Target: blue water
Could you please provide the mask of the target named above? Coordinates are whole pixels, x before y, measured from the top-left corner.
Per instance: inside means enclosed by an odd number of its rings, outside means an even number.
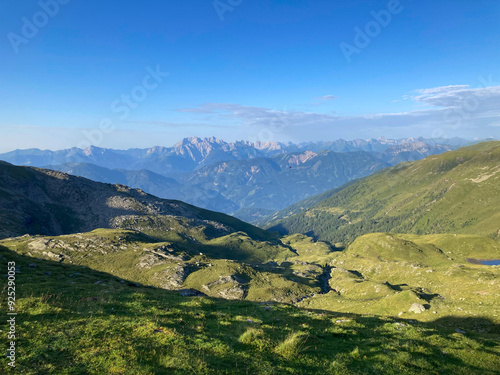
[[[480,263],[484,265],[492,265],[490,266],[496,265],[500,265],[500,259],[498,260],[491,260],[481,261]]]

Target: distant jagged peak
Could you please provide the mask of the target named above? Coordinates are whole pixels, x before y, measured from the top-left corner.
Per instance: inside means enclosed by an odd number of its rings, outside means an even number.
[[[377,138],[346,140],[341,138],[332,140],[312,141],[307,141],[295,143],[291,142],[267,141],[239,140],[228,142],[214,136],[201,138],[202,137],[187,137],[181,140],[172,146],[156,146],[146,149],[136,149],[139,150],[144,150],[148,153],[153,153],[170,151],[174,149],[187,146],[216,145],[232,149],[243,146],[254,148],[258,150],[281,150],[291,146],[296,146],[303,149],[310,147],[321,145],[346,144],[356,146],[374,144],[378,143],[386,146],[395,145],[406,143],[421,142],[431,145],[441,144],[462,146],[479,142],[478,140],[472,141],[457,137],[451,138],[426,138],[420,137],[416,138],[412,137],[395,139],[387,138],[383,136]],[[111,148],[103,148],[92,145],[83,149],[75,147],[58,150],[52,150],[35,148],[23,149],[18,149],[0,154],[5,156],[18,155],[22,156],[37,155],[45,155],[57,153],[76,154],[80,153],[88,156],[106,152],[119,151]],[[482,140],[487,141],[488,139]]]
[[[436,145],[432,145],[420,140],[415,140],[397,144],[389,146],[384,153],[387,154],[397,154],[402,152],[417,151],[424,153],[425,151],[435,150],[436,153],[440,151],[442,152],[447,151],[453,150],[454,147],[447,145],[442,145],[440,144]]]
[[[317,153],[310,151],[305,151],[305,152],[298,154],[292,154],[288,160],[288,164],[291,165],[295,165],[297,166],[306,162],[312,159],[318,155]]]
[[[406,142],[396,145],[391,146],[390,149],[397,149],[401,150],[406,149],[417,149],[422,147],[429,146],[424,142],[415,140],[411,142],[410,141]]]
[[[170,148],[169,148],[162,146],[153,146],[146,151],[146,155],[159,154],[164,153],[170,151]]]
[[[285,144],[280,142],[271,141],[267,141],[263,142],[261,141],[257,141],[249,144],[253,147],[260,150],[271,150],[269,151],[281,150],[284,148]]]
[[[225,141],[220,139],[213,136],[212,137],[206,138],[203,139],[211,143],[223,144],[227,144],[226,143]]]
[[[412,143],[417,141],[417,139],[412,137],[396,139],[392,139],[392,138],[389,139],[384,136],[382,136],[376,139],[374,139],[368,140],[372,142],[377,142],[381,144],[390,145],[405,143]]]
[[[199,138],[201,137],[187,137],[178,142],[172,147],[177,148],[183,147],[189,145],[193,145],[197,146],[202,145],[206,146],[207,145],[212,145],[216,144],[218,145],[222,145],[226,144],[226,142],[213,136],[211,137]]]
[[[103,154],[108,151],[108,149],[102,148],[92,145],[89,146],[83,150],[83,154],[87,156],[91,156],[101,154]]]
[[[399,143],[399,140],[389,139],[384,136],[382,136],[376,139],[372,138],[373,139],[368,139],[367,142],[369,144],[377,144],[377,143],[385,146],[389,146],[394,145]]]
[[[220,149],[227,145],[227,143],[215,137],[204,138],[196,137],[188,137],[179,142],[173,146],[174,152],[179,155],[189,156],[193,161],[200,162],[206,158],[210,154],[216,150]]]

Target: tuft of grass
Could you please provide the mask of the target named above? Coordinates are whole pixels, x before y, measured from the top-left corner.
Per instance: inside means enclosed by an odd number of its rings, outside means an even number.
[[[259,349],[263,349],[269,346],[270,342],[265,333],[263,329],[256,328],[250,327],[239,337],[238,342],[249,345]]]
[[[287,359],[294,358],[300,354],[306,342],[308,337],[308,332],[299,331],[297,332],[292,332],[275,348],[275,352],[279,355]]]

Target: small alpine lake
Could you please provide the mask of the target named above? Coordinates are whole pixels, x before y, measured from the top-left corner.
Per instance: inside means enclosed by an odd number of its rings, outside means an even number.
[[[470,263],[476,264],[487,265],[491,266],[500,265],[500,259],[487,260],[475,259],[467,258],[466,261]]]

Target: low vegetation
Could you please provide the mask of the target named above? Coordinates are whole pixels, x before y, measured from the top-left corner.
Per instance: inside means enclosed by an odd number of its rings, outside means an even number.
[[[1,247],[1,268],[6,269],[7,261],[15,261],[18,268],[17,277],[17,372],[25,374],[219,374],[239,373],[260,374],[309,374],[318,373],[341,374],[415,374],[420,373],[497,374],[500,349],[498,345],[499,324],[483,317],[442,317],[430,322],[357,314],[350,314],[297,308],[286,304],[223,300],[206,297],[183,297],[177,292],[138,286],[133,283],[86,267],[32,258]],[[7,342],[5,322],[0,322],[0,339]],[[5,310],[6,292],[5,288],[0,294],[1,308]],[[6,357],[0,363],[1,372],[7,371]]]
[[[434,320],[437,316],[486,317],[500,323],[500,313],[498,303],[500,296],[500,267],[469,263],[466,259],[500,259],[500,243],[489,238],[471,235],[430,235],[426,236],[378,233],[365,235],[358,238],[344,251],[338,254],[332,262],[329,283],[331,290],[326,294],[317,295],[300,303],[303,307],[350,312],[361,312],[382,315],[395,315],[409,318],[417,316],[419,320]]]
[[[258,301],[265,301],[269,300],[290,302],[319,291],[315,274],[307,274],[301,273],[302,277],[294,275],[292,271],[287,272],[288,267],[278,266],[277,260],[282,262],[288,257],[295,256],[294,252],[285,246],[268,242],[254,241],[244,233],[235,233],[209,240],[202,236],[203,228],[196,228],[186,231],[171,227],[171,231],[164,232],[163,239],[131,230],[100,229],[87,233],[50,237],[26,236],[0,241],[3,245],[19,253],[38,258],[85,266],[145,285],[174,290],[192,288],[211,296],[232,299],[246,299]],[[173,220],[172,225],[179,223]]]

